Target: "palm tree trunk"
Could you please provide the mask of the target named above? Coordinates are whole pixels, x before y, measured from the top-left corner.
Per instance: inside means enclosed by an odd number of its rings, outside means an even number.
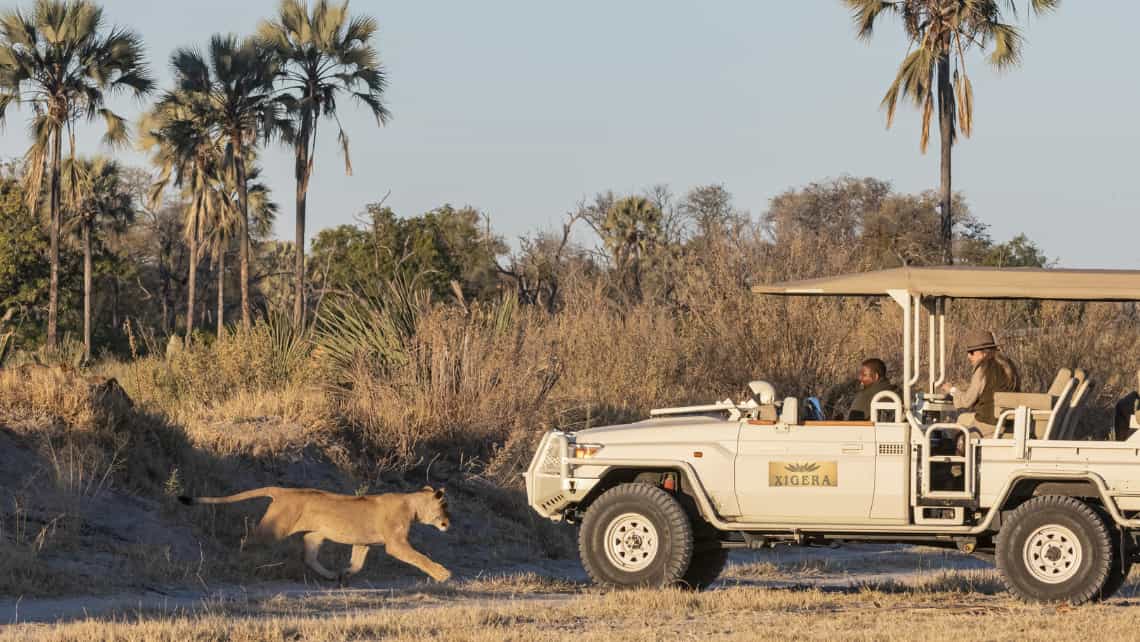
[[[939,60],[937,69],[941,152],[941,194],[940,239],[942,246],[942,262],[947,265],[953,264],[953,228],[951,172],[952,148],[954,140],[954,109],[952,88],[951,84],[949,55],[944,53]]]
[[[60,262],[59,251],[61,223],[60,199],[61,195],[60,174],[62,136],[62,128],[58,126],[52,136],[50,191],[50,228],[49,233],[50,255],[50,268],[48,318],[48,324],[46,340],[46,347],[49,352],[53,352],[57,349],[58,323],[59,267]]]
[[[194,327],[194,314],[196,290],[196,276],[198,260],[198,245],[197,230],[196,225],[191,229],[189,255],[188,289],[186,325],[186,340],[189,341]]]
[[[84,309],[83,313],[84,357],[84,362],[90,362],[92,350],[91,332],[92,302],[92,229],[94,223],[92,218],[86,218],[83,223],[84,269]]]
[[[171,310],[174,306],[174,300],[171,258],[172,250],[168,241],[164,239],[159,259],[159,273],[161,293],[162,322],[161,326],[165,336],[172,333]]]
[[[294,300],[293,321],[295,327],[301,327],[304,321],[305,306],[304,295],[304,264],[307,193],[309,178],[309,151],[311,123],[311,113],[309,109],[305,109],[298,140],[295,142],[296,158],[295,166],[296,196]]]
[[[219,252],[217,266],[217,337],[220,338],[224,331],[224,293],[225,271],[225,258],[226,248],[223,246]]]
[[[249,297],[250,244],[249,233],[248,206],[248,194],[244,158],[244,148],[240,134],[233,137],[235,143],[234,154],[236,177],[239,198],[240,222],[239,240],[240,246],[240,280],[242,324],[245,329],[251,328],[251,313]]]

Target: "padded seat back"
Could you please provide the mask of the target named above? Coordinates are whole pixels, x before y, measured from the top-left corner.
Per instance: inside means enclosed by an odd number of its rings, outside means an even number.
[[[799,402],[797,398],[793,397],[786,397],[782,404],[779,419],[779,424],[792,425],[796,425],[800,423],[799,414]]]
[[[1041,438],[1046,440],[1057,439],[1057,434],[1064,422],[1065,418],[1069,411],[1070,405],[1077,386],[1077,380],[1074,378],[1070,378],[1054,405],[1047,424]]]
[[[1000,414],[1005,411],[1014,409],[1020,406],[1026,406],[1035,411],[1050,411],[1063,391],[1066,384],[1075,376],[1073,371],[1066,367],[1059,369],[1053,381],[1047,391],[1043,393],[1021,392],[995,392],[994,396],[995,404],[995,414]],[[1085,371],[1078,369],[1079,376],[1078,383],[1085,377]]]
[[[777,421],[778,415],[775,405],[769,404],[765,404],[757,407],[755,415],[757,420],[766,421]]]
[[[1072,397],[1069,408],[1059,432],[1055,439],[1062,440],[1074,440],[1078,438],[1081,421],[1086,411],[1088,403],[1092,396],[1091,392],[1095,386],[1095,381],[1086,378],[1077,387]]]
[[[1061,395],[1066,384],[1073,375],[1072,371],[1068,368],[1064,368],[1059,369],[1053,381],[1047,391],[1047,394],[1053,397],[1057,397]]]

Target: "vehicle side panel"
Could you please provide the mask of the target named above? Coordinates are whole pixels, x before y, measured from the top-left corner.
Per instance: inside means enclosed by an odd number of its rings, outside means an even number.
[[[807,522],[842,523],[869,519],[875,487],[876,435],[875,426],[822,424],[784,426],[743,424],[740,433],[740,452],[736,464],[736,491],[744,521],[798,520]]]

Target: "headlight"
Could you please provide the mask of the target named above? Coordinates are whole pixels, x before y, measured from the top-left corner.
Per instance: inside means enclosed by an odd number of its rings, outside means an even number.
[[[594,456],[605,446],[598,444],[574,444],[573,458],[580,459],[589,458]]]

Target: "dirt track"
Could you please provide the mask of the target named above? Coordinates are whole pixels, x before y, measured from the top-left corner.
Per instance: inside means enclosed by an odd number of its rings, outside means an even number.
[[[484,604],[522,600],[564,601],[579,593],[593,591],[576,559],[497,569],[494,573],[459,572],[449,584],[439,585],[409,574],[385,581],[367,577],[343,588],[331,583],[265,583],[247,586],[227,585],[198,589],[154,587],[136,592],[110,595],[31,599],[7,598],[0,600],[0,623],[7,624],[98,618],[189,614],[223,607],[253,614],[264,604],[306,603],[315,600],[341,601],[347,604],[382,603],[384,607],[406,608]],[[860,586],[915,585],[953,572],[990,576],[991,563],[952,551],[910,546],[852,545],[836,549],[785,547],[759,552],[735,551],[719,585],[779,588],[817,588],[837,591],[858,590]],[[978,582],[981,589],[993,592],[993,579]]]

